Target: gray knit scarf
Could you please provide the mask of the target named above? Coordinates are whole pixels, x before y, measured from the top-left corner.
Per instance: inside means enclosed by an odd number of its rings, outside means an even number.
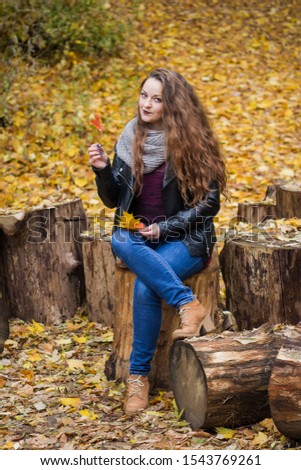
[[[150,173],[165,162],[164,131],[148,130],[146,139],[144,145],[144,152],[142,157],[144,165],[144,174]],[[129,166],[132,168],[133,159],[132,150],[132,145],[137,122],[137,118],[134,118],[126,125],[118,140],[116,147],[118,157],[122,160]]]

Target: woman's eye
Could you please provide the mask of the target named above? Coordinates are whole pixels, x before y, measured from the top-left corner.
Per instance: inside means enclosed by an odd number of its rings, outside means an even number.
[[[142,92],[141,95],[142,98],[146,98],[147,94],[146,96],[146,93]]]
[[[155,102],[160,103],[162,102],[162,99],[160,98],[155,98]]]

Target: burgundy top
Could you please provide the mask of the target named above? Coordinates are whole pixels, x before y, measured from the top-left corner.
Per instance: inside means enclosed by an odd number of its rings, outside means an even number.
[[[132,203],[131,210],[134,216],[142,218],[142,221],[148,225],[165,219],[165,214],[162,191],[163,187],[163,182],[166,164],[164,163],[150,173],[144,174],[143,183],[143,188],[140,195],[134,198]]]

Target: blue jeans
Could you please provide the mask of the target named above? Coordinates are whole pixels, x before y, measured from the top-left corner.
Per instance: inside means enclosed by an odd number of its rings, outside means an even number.
[[[152,242],[144,237],[138,232],[133,232],[118,228],[112,236],[112,248],[114,252],[136,276],[133,298],[133,341],[130,359],[130,374],[135,374],[145,376],[149,373],[157,342],[159,336],[162,318],[161,299],[165,299],[166,303],[178,309],[182,305],[192,301],[195,297],[190,288],[181,282],[201,270],[208,259],[207,254],[203,257],[191,256],[184,242],[176,239],[167,242],[157,241]]]

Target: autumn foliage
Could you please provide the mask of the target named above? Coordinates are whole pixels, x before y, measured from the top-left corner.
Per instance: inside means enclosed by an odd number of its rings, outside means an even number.
[[[139,84],[151,69],[162,66],[178,71],[192,84],[206,107],[226,158],[230,201],[223,200],[216,222],[217,232],[229,227],[231,219],[236,215],[238,201],[263,201],[267,186],[281,180],[300,179],[301,168],[300,147],[301,115],[300,111],[301,79],[300,59],[301,39],[300,0],[211,0],[187,0],[139,2],[134,0],[88,1],[3,1],[0,8],[1,43],[0,143],[1,149],[0,181],[1,213],[77,197],[81,198],[88,215],[98,215],[103,206],[97,195],[93,172],[88,164],[87,147],[97,140],[98,133],[89,121],[95,113],[101,115],[101,144],[112,158],[116,141],[126,122],[135,115]],[[28,326],[14,319],[11,336],[1,359],[0,389],[3,402],[0,441],[1,449],[103,448],[110,449],[219,449],[228,447],[238,449],[285,448],[291,445],[275,428],[270,419],[251,427],[232,430],[222,429],[194,432],[179,420],[180,411],[176,409],[172,396],[160,391],[152,397],[150,409],[130,423],[124,417],[120,404],[124,390],[121,384],[109,383],[104,379],[103,369],[113,333],[87,321],[83,315],[65,324],[46,327],[34,323]],[[94,16],[87,8],[80,12],[83,29],[74,27],[70,5],[87,4],[100,8]],[[44,19],[51,4],[60,6],[60,27],[46,29]],[[21,11],[18,5],[42,5],[38,30],[31,11]],[[106,209],[106,224],[112,226],[113,210]],[[98,33],[105,25],[104,18],[108,18],[108,35]],[[46,35],[53,44],[44,54]],[[39,61],[38,54],[46,58],[48,53],[49,60]],[[16,25],[10,27],[16,14]]]
[[[54,63],[62,59],[67,51],[84,54],[87,56],[96,55],[100,57],[115,55],[121,47],[123,34],[126,24],[120,17],[116,18],[113,9],[107,8],[105,2],[96,0],[3,0],[0,7],[0,20],[1,30],[0,51],[6,57],[17,57],[29,59],[47,60]]]
[[[117,217],[117,226],[132,231],[136,231],[145,227],[145,225],[141,220],[140,218],[136,218],[131,214],[123,210],[122,215],[118,216]]]

